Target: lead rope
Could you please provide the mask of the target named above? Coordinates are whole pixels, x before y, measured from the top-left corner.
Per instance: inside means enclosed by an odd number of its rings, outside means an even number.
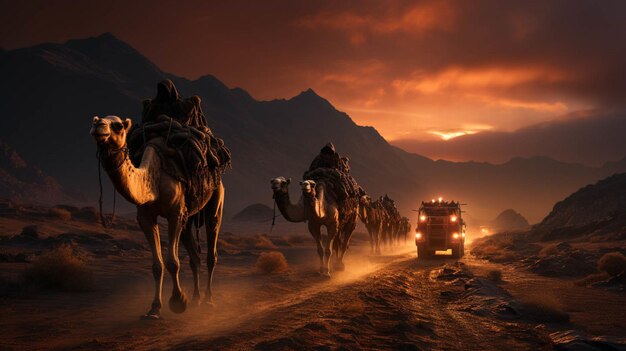
[[[269,233],[271,236],[274,226],[275,226],[276,212],[276,200],[274,197],[273,206],[273,212],[272,221]]]
[[[98,163],[98,169],[99,193],[99,210],[100,218],[102,226],[106,228],[107,227],[106,222],[104,218],[103,211],[103,190],[101,174],[101,161],[99,155],[99,149],[97,153]]]
[[[116,203],[116,192],[117,194],[115,187],[113,187],[113,208],[111,222],[111,226],[113,226],[115,221]]]
[[[204,215],[204,209],[203,209],[195,216],[197,216],[195,221],[196,237],[198,253],[201,254],[202,254],[201,245],[199,237],[199,232],[200,224],[199,226],[200,218],[200,214]],[[206,226],[206,218],[205,221],[204,225]]]

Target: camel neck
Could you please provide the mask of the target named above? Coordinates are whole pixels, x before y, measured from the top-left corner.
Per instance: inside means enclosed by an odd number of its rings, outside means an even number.
[[[124,147],[119,149],[102,153],[100,158],[104,168],[109,176],[114,187],[126,200],[136,205],[143,205],[155,201],[158,196],[158,186],[160,179],[160,159],[152,147],[148,146],[145,150],[142,159],[141,164],[138,168],[133,165],[128,156],[128,149]]]
[[[274,196],[275,201],[278,208],[281,213],[286,220],[292,222],[305,222],[305,211],[304,207],[303,198],[301,197],[299,201],[295,204],[291,203],[290,197],[288,192],[284,193],[276,192]]]

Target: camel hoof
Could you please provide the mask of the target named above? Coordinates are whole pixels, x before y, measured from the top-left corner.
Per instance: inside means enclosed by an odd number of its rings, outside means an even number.
[[[181,293],[180,296],[172,295],[172,296],[169,301],[169,307],[171,311],[175,313],[180,313],[178,314],[185,312],[185,311],[187,307],[188,301],[184,293]]]
[[[211,308],[215,307],[215,305],[212,299],[213,298],[208,298],[204,300],[202,304],[203,304],[203,306]]]
[[[319,273],[320,275],[321,276],[325,278],[331,278],[331,276],[329,272],[321,272]]]
[[[159,320],[163,319],[161,315],[157,313],[148,312],[147,314],[140,316],[140,320]]]
[[[190,306],[196,307],[201,305],[201,300],[199,295],[195,295],[195,293],[190,303]]]

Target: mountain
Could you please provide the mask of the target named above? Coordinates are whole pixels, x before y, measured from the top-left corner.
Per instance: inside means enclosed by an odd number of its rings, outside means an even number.
[[[498,232],[502,231],[519,230],[525,230],[530,228],[528,221],[519,213],[512,209],[507,209],[502,212],[493,220],[492,225],[493,229]]]
[[[334,142],[339,152],[349,157],[353,175],[369,194],[376,197],[386,192],[394,198],[405,215],[412,215],[411,211],[421,200],[441,196],[470,204],[465,209],[477,218],[491,218],[502,208],[514,207],[527,215],[530,220],[538,221],[548,213],[552,204],[581,186],[626,169],[626,159],[599,167],[559,162],[545,157],[517,158],[498,165],[488,163],[435,161],[392,146],[372,127],[356,125],[347,114],[335,109],[330,102],[309,89],[292,98],[258,102],[244,90],[239,88],[230,89],[216,78],[208,75],[192,81],[162,71],[133,48],[108,33],[98,37],[76,40],[61,44],[45,44],[5,52],[0,55],[0,97],[0,137],[15,148],[25,158],[59,181],[64,187],[81,191],[94,199],[97,191],[97,162],[95,158],[95,144],[88,133],[93,116],[113,114],[138,120],[141,112],[141,99],[155,95],[157,81],[166,78],[172,79],[184,96],[199,95],[211,127],[229,146],[233,155],[233,169],[223,177],[227,191],[225,212],[229,217],[251,203],[271,204],[270,178],[281,175],[298,180],[323,145],[330,141]],[[297,196],[297,185],[291,191]]]
[[[588,185],[580,189],[561,201],[555,204],[552,210],[544,220],[535,227],[539,230],[548,230],[556,228],[581,227],[596,223],[610,221],[616,218],[626,218],[626,173],[613,175],[594,184]]]
[[[64,189],[53,177],[46,175],[43,171],[38,168],[28,164],[11,146],[0,140],[0,198],[7,199],[20,203],[24,202],[29,203],[48,203],[53,202],[57,203],[70,202],[75,202],[85,200],[78,194],[72,194]]]
[[[478,160],[492,162],[503,162],[513,157],[529,157],[537,155],[542,155],[568,162],[579,163],[590,165],[601,165],[608,160],[623,159],[626,148],[626,111],[601,111],[595,110],[569,115],[558,120],[533,125],[511,132],[487,131],[460,137],[445,141],[439,140],[397,140],[393,144],[410,151],[420,153],[436,158],[459,160]]]
[[[246,207],[231,218],[235,221],[244,222],[254,222],[258,223],[270,221],[273,217],[274,213],[272,208],[263,204],[253,204]]]

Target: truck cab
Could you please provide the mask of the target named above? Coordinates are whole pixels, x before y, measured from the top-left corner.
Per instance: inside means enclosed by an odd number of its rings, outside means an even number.
[[[428,258],[435,255],[435,251],[444,251],[451,249],[453,258],[461,258],[464,254],[464,248],[466,227],[462,217],[461,203],[453,201],[444,201],[441,197],[437,200],[432,200],[428,202],[422,202],[420,209],[418,211],[418,219],[416,227],[415,241],[417,248],[417,254],[419,258]]]

